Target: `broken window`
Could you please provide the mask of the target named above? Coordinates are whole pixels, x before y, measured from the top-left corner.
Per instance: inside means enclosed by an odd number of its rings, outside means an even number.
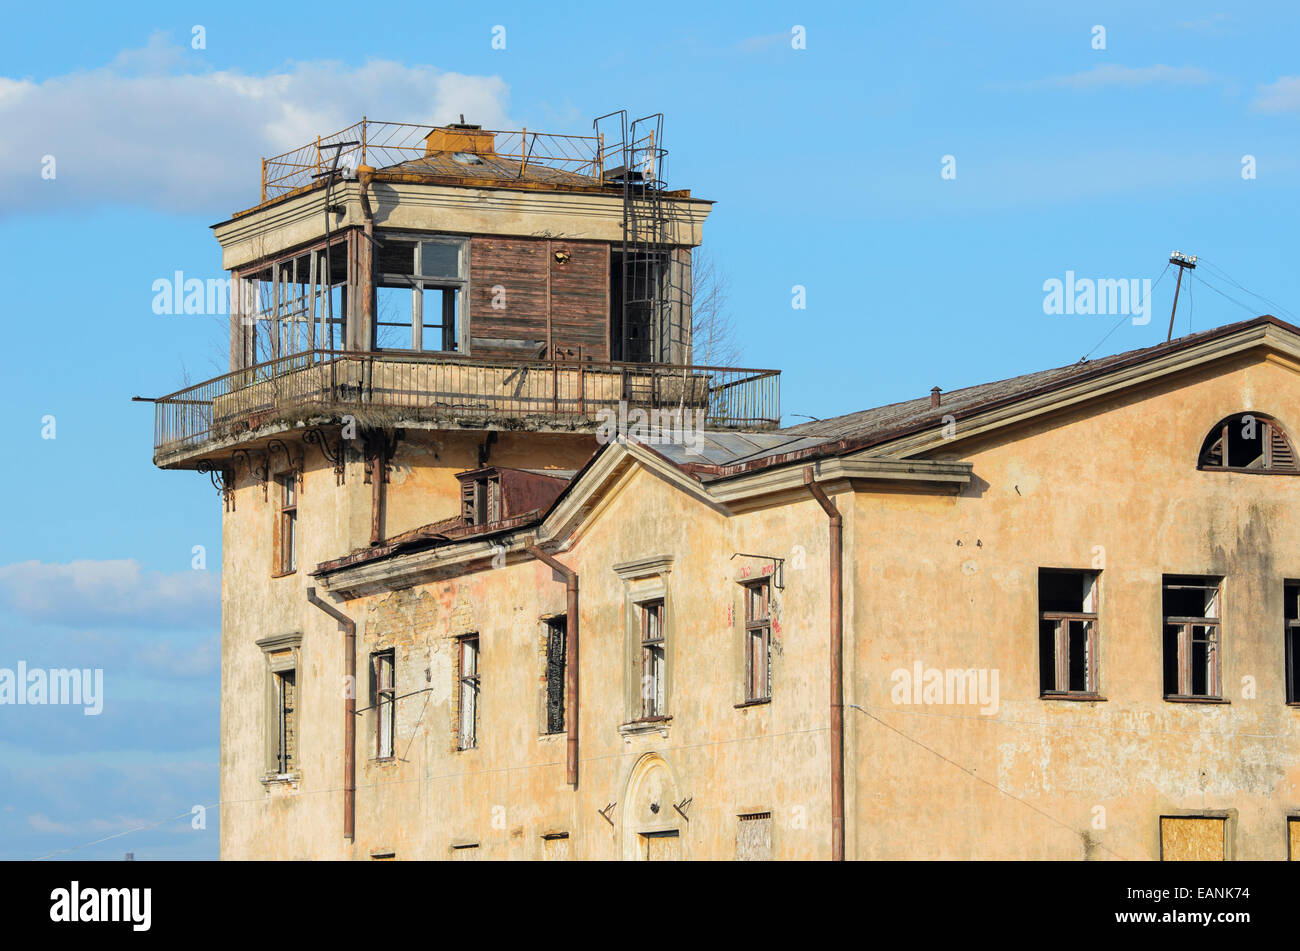
[[[389,650],[371,654],[371,688],[372,704],[376,711],[376,757],[381,758],[391,758],[394,754],[395,720],[395,651]]]
[[[256,268],[232,273],[231,310],[241,316],[235,332],[242,341],[236,367],[264,363],[317,349],[342,350],[346,343],[347,278],[350,236],[345,235],[332,241],[328,247],[323,243],[297,251]],[[275,373],[290,369],[297,365],[294,360],[287,366],[275,368]]]
[[[469,635],[459,639],[458,744],[458,749],[465,750],[477,748],[477,725],[478,703],[481,686],[479,671],[479,636]]]
[[[765,861],[771,859],[771,811],[738,815],[736,855],[737,861]]]
[[[1284,583],[1284,640],[1285,648],[1287,703],[1300,703],[1300,581],[1289,581]]]
[[[641,714],[643,718],[655,718],[665,716],[665,635],[663,625],[664,600],[654,600],[640,604],[641,620],[641,651],[642,655],[641,698]]]
[[[462,480],[462,517],[471,525],[484,525],[499,522],[503,517],[500,475],[486,475],[478,478]]]
[[[1042,696],[1063,695],[1095,695],[1099,692],[1097,667],[1099,630],[1098,615],[1098,572],[1039,569],[1040,654],[1040,688]]]
[[[277,574],[287,574],[296,571],[297,563],[297,524],[296,475],[291,472],[276,477],[280,492],[280,509],[278,521],[278,534],[277,547],[278,555]]]
[[[1202,447],[1199,465],[1201,469],[1223,469],[1279,473],[1300,473],[1296,455],[1286,435],[1276,421],[1258,414],[1244,413],[1231,416],[1217,424],[1208,435]]]
[[[275,696],[276,722],[276,744],[275,763],[276,772],[283,775],[292,773],[296,767],[297,759],[296,730],[296,669],[286,669],[273,672],[273,684]]]
[[[745,585],[745,697],[747,701],[770,699],[770,635],[771,631],[770,610],[770,581],[760,580]]]
[[[565,686],[566,634],[567,618],[562,616],[550,619],[546,623],[546,733],[551,734],[565,732]]]
[[[1220,579],[1188,576],[1165,576],[1163,588],[1164,642],[1164,692],[1167,699],[1217,699],[1221,698],[1220,603]]]
[[[377,257],[375,349],[449,352],[459,350],[458,331],[461,296],[465,286],[465,241],[448,238],[415,240],[383,235]]]

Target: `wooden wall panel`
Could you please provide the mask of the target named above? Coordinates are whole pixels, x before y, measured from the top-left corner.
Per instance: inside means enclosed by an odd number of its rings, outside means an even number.
[[[470,316],[471,353],[481,356],[532,356],[537,343],[547,343],[547,353],[603,361],[608,359],[609,279],[609,247],[608,243],[519,238],[473,237],[470,246]],[[495,286],[504,289],[505,308],[496,310],[492,307]],[[557,252],[566,260],[556,260]]]

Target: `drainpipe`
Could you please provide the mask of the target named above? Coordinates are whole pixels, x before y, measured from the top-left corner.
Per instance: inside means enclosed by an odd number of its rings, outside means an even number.
[[[347,840],[354,841],[356,761],[355,757],[356,725],[356,624],[336,608],[318,597],[314,587],[307,587],[306,592],[308,601],[337,621],[341,632],[345,635],[346,669],[349,688],[346,692],[344,705],[345,709],[343,799],[343,834]]]
[[[804,469],[804,483],[829,518],[830,622],[831,794],[832,804],[832,861],[843,861],[845,841],[844,820],[843,703],[842,614],[842,556],[843,544],[842,515],[815,480],[814,471],[810,465]]]
[[[579,719],[579,679],[578,675],[579,619],[578,609],[579,579],[578,573],[561,564],[553,557],[534,545],[527,548],[529,554],[566,578],[566,629],[565,662],[566,681],[565,694],[565,720],[567,736],[567,769],[566,782],[576,790],[578,783],[578,767],[579,745],[578,729]]]

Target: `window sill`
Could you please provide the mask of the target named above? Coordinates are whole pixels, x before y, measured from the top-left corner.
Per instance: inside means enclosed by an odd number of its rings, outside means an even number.
[[[746,700],[732,705],[736,709],[742,709],[757,706],[766,705],[771,703],[771,697],[759,698]]]
[[[1213,697],[1175,696],[1165,696],[1163,699],[1167,702],[1197,704],[1230,704],[1229,700],[1223,698]]]
[[[665,738],[668,734],[668,727],[672,716],[662,716],[660,717],[641,718],[618,725],[619,734],[626,738],[658,732]]]
[[[1273,469],[1241,467],[1198,466],[1198,471],[1211,472],[1222,472],[1269,475],[1286,475],[1293,476],[1300,475],[1300,471],[1294,470],[1271,468]]]
[[[301,781],[301,773],[298,771],[285,774],[267,773],[262,776],[260,780],[264,787],[269,789],[275,786],[297,786]]]
[[[1107,700],[1107,698],[1097,693],[1091,693],[1077,692],[1075,693],[1046,693],[1040,694],[1040,699],[1054,701],[1095,702],[1102,702]]]
[[[297,568],[287,571],[273,571],[270,578],[275,579],[287,577],[297,574]]]
[[[395,756],[394,755],[379,757],[370,757],[367,764],[379,767],[391,766],[401,761]]]

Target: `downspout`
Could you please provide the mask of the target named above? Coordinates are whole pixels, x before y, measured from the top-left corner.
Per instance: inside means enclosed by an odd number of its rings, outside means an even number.
[[[356,767],[355,749],[356,735],[356,624],[336,608],[318,597],[314,587],[307,587],[306,592],[308,601],[338,622],[339,628],[345,637],[347,688],[344,702],[345,714],[343,796],[343,834],[346,839],[354,842]]]
[[[816,482],[813,467],[804,468],[804,484],[829,517],[830,617],[830,665],[832,856],[832,861],[843,861],[845,842],[844,818],[843,707],[842,612],[842,558],[843,544],[842,517],[838,509]]]
[[[576,572],[560,563],[553,557],[534,545],[526,548],[530,554],[566,579],[565,691],[566,761],[566,782],[576,790],[578,785],[579,728],[579,680],[578,673],[579,651],[579,576]]]

